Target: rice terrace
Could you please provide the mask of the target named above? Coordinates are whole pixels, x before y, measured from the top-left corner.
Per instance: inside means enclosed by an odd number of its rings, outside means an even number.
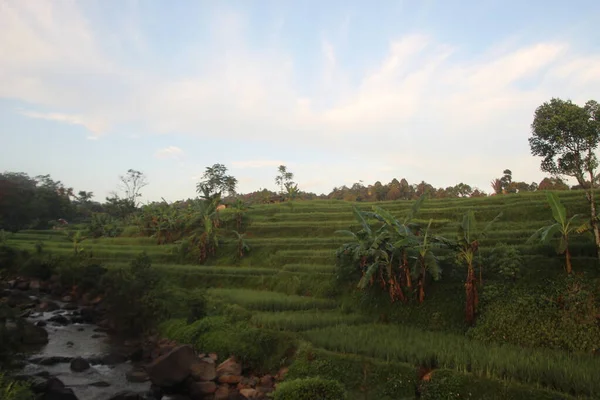
[[[597,37],[600,2],[578,5],[525,2],[394,2],[166,2],[156,1],[88,2],[5,0],[0,9],[0,400],[557,400],[600,399],[600,160],[600,104],[600,61]]]

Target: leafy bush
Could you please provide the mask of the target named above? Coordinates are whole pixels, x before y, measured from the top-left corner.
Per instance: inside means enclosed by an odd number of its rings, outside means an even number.
[[[173,300],[173,295],[169,292],[169,288],[162,282],[158,271],[152,268],[150,259],[145,252],[134,259],[128,269],[122,268],[110,270],[103,278],[102,287],[106,295],[105,299],[108,306],[109,317],[123,334],[138,335],[151,329],[170,315],[170,307],[169,300]]]
[[[0,271],[13,271],[17,269],[30,255],[25,251],[21,251],[10,246],[0,244]]]
[[[532,286],[506,291],[487,306],[477,325],[468,332],[473,339],[488,342],[501,342],[530,347],[542,347],[572,351],[593,352],[600,348],[600,327],[597,322],[597,316],[600,315],[599,296],[589,279],[584,276],[578,277],[570,276],[560,280],[543,284],[538,289]]]
[[[498,242],[489,255],[488,264],[491,271],[498,274],[506,280],[515,281],[520,277],[521,268],[523,265],[523,261],[519,251],[515,246],[511,246]]]
[[[178,342],[190,344],[201,352],[215,352],[220,355],[234,355],[241,360],[242,364],[252,370],[258,372],[273,371],[279,368],[295,348],[295,339],[291,334],[287,333],[251,327],[245,322],[239,322],[233,323],[230,318],[222,316],[213,316],[197,321],[192,324],[188,324],[185,319],[174,319],[163,322],[159,327],[159,331],[162,335]]]
[[[13,381],[8,378],[7,376],[0,372],[0,399],[5,400],[31,400],[35,399],[34,395],[31,391],[26,383]]]
[[[90,222],[88,226],[88,231],[91,236],[95,238],[104,237],[117,237],[123,232],[123,228],[119,220],[106,213],[93,213]]]
[[[324,379],[316,377],[314,378],[298,379],[284,382],[279,384],[273,395],[273,400],[312,400],[316,399],[325,400],[340,400],[347,399],[347,395],[343,386],[337,381]]]
[[[565,400],[572,398],[567,395],[551,391],[510,382],[506,382],[489,379],[479,378],[469,374],[465,374],[449,370],[435,370],[430,374],[430,379],[421,381],[419,388],[421,399],[428,400],[476,399],[505,400],[505,399],[518,400]]]
[[[25,261],[20,269],[20,273],[30,278],[34,278],[44,280],[48,280],[55,272],[61,261],[59,257],[48,255],[34,255]]]
[[[405,398],[414,398],[417,382],[417,371],[414,366],[402,363],[391,363],[351,354],[342,354],[314,348],[305,343],[299,349],[293,362],[289,368],[287,379],[293,379],[315,377],[339,381],[352,393],[362,392],[361,398],[365,398],[381,400],[395,400]]]

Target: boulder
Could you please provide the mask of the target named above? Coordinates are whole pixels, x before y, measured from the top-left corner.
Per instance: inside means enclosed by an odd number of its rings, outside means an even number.
[[[23,324],[23,329],[21,339],[21,343],[28,345],[39,345],[48,343],[48,332],[42,327],[36,326],[29,322],[25,321]]]
[[[242,371],[242,367],[240,363],[238,363],[234,357],[230,357],[219,365],[216,370],[218,377],[225,374],[234,375],[241,375]]]
[[[29,290],[30,286],[30,282],[28,281],[21,281],[16,284],[16,289],[23,291],[25,291]]]
[[[117,353],[112,353],[102,357],[102,359],[100,360],[102,364],[112,366],[119,364],[121,364],[127,361],[127,359],[124,355]]]
[[[63,388],[55,390],[45,392],[42,397],[39,397],[39,399],[44,400],[78,400],[72,389],[63,387]]]
[[[240,383],[242,379],[241,375],[224,374],[218,377],[218,381],[219,383],[232,384],[236,384]]]
[[[215,353],[209,353],[208,356],[210,358],[214,361],[216,362],[218,359],[218,355]]]
[[[82,372],[90,368],[90,366],[89,362],[84,359],[80,357],[76,357],[78,358],[73,359],[70,364],[70,369],[75,372]]]
[[[204,358],[200,360],[193,363],[190,368],[190,374],[194,380],[199,381],[212,381],[217,377],[216,372],[216,367],[214,361],[210,358]]]
[[[66,295],[68,296],[63,296],[61,299],[61,301],[65,303],[69,303],[73,301],[73,300],[72,296]]]
[[[227,384],[223,384],[218,387],[214,394],[214,400],[228,400],[230,393],[229,387]]]
[[[112,396],[109,400],[144,400],[144,398],[143,393],[138,393],[130,391],[121,391]]]
[[[45,327],[47,325],[46,321],[40,320],[35,323],[35,326],[40,327]]]
[[[84,322],[87,323],[93,323],[95,319],[96,313],[92,308],[86,307],[87,308],[82,308],[80,311],[80,315]]]
[[[258,383],[261,387],[272,388],[273,386],[274,380],[272,376],[270,375],[266,375],[262,377],[261,376],[259,383]]]
[[[70,311],[77,310],[78,306],[77,304],[73,303],[66,303],[62,308],[62,309]]]
[[[48,319],[48,322],[52,322],[61,325],[68,325],[70,322],[68,318],[63,315],[57,314]]]
[[[197,360],[194,350],[189,345],[183,345],[176,348],[152,361],[146,368],[151,381],[156,385],[163,387],[166,386],[172,386],[182,382],[190,375],[190,368]]]
[[[126,377],[127,381],[135,383],[140,383],[145,382],[149,380],[149,376],[148,375],[144,370],[135,369],[130,371],[126,372]]]
[[[244,398],[249,399],[253,399],[257,398],[257,391],[254,389],[248,388],[246,389],[241,389],[239,392]]]
[[[29,287],[30,290],[40,290],[41,286],[41,284],[39,280],[34,280],[30,282]]]
[[[205,398],[206,396],[216,392],[217,388],[216,382],[208,381],[206,382],[193,382],[189,387],[190,397],[194,400],[198,399],[199,400]]]

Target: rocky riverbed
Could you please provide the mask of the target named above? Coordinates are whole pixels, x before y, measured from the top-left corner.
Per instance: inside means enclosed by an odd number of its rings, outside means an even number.
[[[100,298],[93,299],[60,294],[59,290],[47,290],[42,283],[17,281],[5,282],[5,289],[0,290],[0,301],[6,302],[20,316],[19,321],[7,321],[5,327],[20,332],[20,342],[27,348],[19,362],[21,369],[15,378],[29,381],[41,400],[227,400],[265,399],[285,373],[285,369],[274,376],[243,376],[242,366],[233,356],[219,362],[218,355],[197,353],[190,347],[154,337],[143,342],[120,340],[110,334],[109,325],[103,317],[102,302]]]

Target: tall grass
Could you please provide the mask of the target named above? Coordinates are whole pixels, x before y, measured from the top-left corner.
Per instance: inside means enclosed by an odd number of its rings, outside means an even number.
[[[336,303],[334,300],[283,294],[275,292],[251,290],[247,289],[209,289],[207,295],[227,302],[237,304],[250,310],[271,311],[275,312],[280,311],[317,309],[331,309],[336,307]]]
[[[344,314],[337,310],[327,311],[314,311],[283,312],[258,312],[252,315],[251,321],[254,325],[265,328],[292,331],[303,331],[316,328],[328,327],[328,326],[344,324],[350,325],[368,322],[368,318],[362,315],[356,314]]]
[[[568,393],[592,396],[600,396],[600,381],[598,374],[600,370],[600,359],[587,355],[539,349],[532,349],[500,344],[494,345],[471,341],[463,336],[445,333],[429,332],[410,327],[370,324],[354,326],[341,325],[306,331],[303,335],[315,345],[333,351],[358,354],[374,357],[388,361],[397,361],[440,368],[446,368],[472,373],[484,377],[512,380],[546,387]]]

